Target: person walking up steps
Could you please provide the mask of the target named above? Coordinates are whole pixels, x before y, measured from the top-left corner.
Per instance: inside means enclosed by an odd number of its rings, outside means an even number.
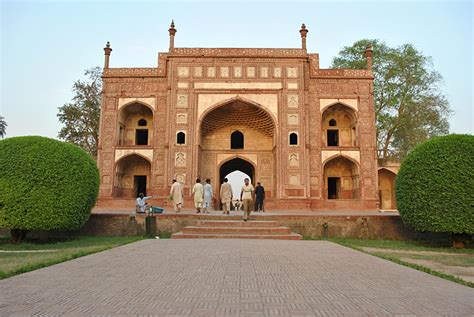
[[[231,184],[229,183],[227,178],[224,178],[224,181],[220,189],[220,196],[222,204],[223,212],[225,214],[229,214],[230,209],[230,205],[233,197],[232,188]]]
[[[210,179],[206,179],[206,183],[203,188],[204,190],[204,200],[203,213],[209,213],[209,209],[211,209],[212,202],[213,196],[213,191],[212,187],[210,183]]]
[[[170,198],[173,202],[174,211],[179,214],[183,205],[183,187],[181,183],[176,181],[176,179],[173,179],[173,183],[170,190]]]
[[[240,197],[242,202],[243,208],[244,213],[243,218],[244,221],[247,221],[250,216],[250,214],[252,206],[252,199],[254,190],[253,186],[249,183],[249,179],[245,177],[244,181],[244,185],[243,185],[241,190]]]
[[[200,213],[203,206],[203,202],[204,192],[203,186],[201,183],[201,182],[200,178],[197,178],[196,181],[195,185],[193,186],[192,193],[190,194],[194,195],[194,201],[196,210],[197,208],[197,213]]]

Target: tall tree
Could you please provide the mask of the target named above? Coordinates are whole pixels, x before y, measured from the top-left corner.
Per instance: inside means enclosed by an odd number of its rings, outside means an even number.
[[[439,90],[439,86],[442,81],[441,75],[435,70],[430,57],[426,57],[411,44],[406,44],[393,48],[378,40],[361,40],[348,47],[344,47],[333,60],[332,67],[355,69],[366,68],[366,60],[363,53],[370,44],[373,48],[374,98],[376,119],[378,156],[384,162],[390,159],[402,160],[417,144],[434,136],[448,134],[449,126],[447,119],[450,113],[450,109],[447,99]]]
[[[0,137],[3,139],[6,134],[6,130],[7,124],[4,117],[2,116],[0,116]]]
[[[96,158],[99,133],[100,105],[101,101],[102,83],[101,79],[102,71],[101,67],[95,67],[85,71],[85,75],[89,77],[87,81],[78,80],[74,83],[72,89],[75,94],[71,102],[67,103],[60,107],[57,115],[60,122],[64,125],[58,134],[59,138],[71,143],[75,144],[81,147]]]

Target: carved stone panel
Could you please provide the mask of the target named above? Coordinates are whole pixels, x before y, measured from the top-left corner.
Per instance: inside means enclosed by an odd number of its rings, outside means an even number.
[[[289,108],[298,108],[299,98],[299,97],[300,96],[291,94],[287,96],[288,100],[287,102]]]
[[[175,155],[175,166],[178,167],[185,167],[186,165],[186,154],[182,152],[177,152]]]
[[[177,68],[178,73],[178,77],[185,78],[189,76],[189,67],[181,66]]]
[[[290,78],[297,78],[298,76],[297,68],[295,67],[287,67],[287,77]]]
[[[229,76],[229,67],[220,67],[220,76],[224,78],[228,78]]]
[[[291,125],[298,125],[299,123],[299,118],[298,114],[289,114],[288,117],[288,124]]]
[[[281,78],[282,76],[282,71],[281,67],[275,67],[273,70],[273,77],[277,78]]]
[[[215,77],[216,73],[215,75],[216,72],[215,67],[208,67],[207,70],[207,77]]]
[[[176,123],[179,124],[187,124],[187,114],[183,113],[178,113],[176,116]]]
[[[289,184],[292,185],[300,185],[300,179],[299,175],[295,174],[291,175],[289,175]]]
[[[260,77],[263,78],[267,78],[268,76],[268,67],[261,67],[260,70]]]
[[[176,107],[179,108],[187,108],[188,106],[188,95],[186,94],[178,94],[177,97],[177,103]]]
[[[299,165],[299,157],[298,153],[291,153],[289,154],[289,158],[288,160],[289,166],[294,167],[298,167]]]
[[[237,66],[235,67],[234,68],[234,77],[238,78],[242,77],[242,68],[241,66]]]
[[[247,67],[247,77],[251,77],[251,78],[255,77],[255,67]]]
[[[198,66],[194,67],[194,77],[202,77],[202,68],[201,66]]]

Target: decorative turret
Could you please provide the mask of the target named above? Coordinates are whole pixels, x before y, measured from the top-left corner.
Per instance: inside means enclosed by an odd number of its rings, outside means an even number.
[[[173,19],[172,21],[169,30],[170,40],[169,49],[170,53],[174,48],[174,38],[177,31],[175,28],[174,21]]]
[[[109,67],[109,62],[110,56],[112,49],[110,46],[110,42],[109,41],[106,43],[106,47],[104,49],[105,54],[104,69],[108,69]]]
[[[302,49],[305,50],[306,50],[306,36],[309,31],[306,28],[305,24],[303,23],[299,32],[300,32],[302,41]]]
[[[367,69],[370,70],[372,69],[372,54],[373,52],[372,45],[368,44],[365,50],[365,56],[367,60]]]

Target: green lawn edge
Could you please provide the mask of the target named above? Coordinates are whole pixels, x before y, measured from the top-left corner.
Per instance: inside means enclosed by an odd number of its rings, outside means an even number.
[[[0,270],[0,280],[7,278],[24,273],[47,267],[81,257],[101,252],[117,247],[136,242],[147,238],[140,236],[135,237],[130,237],[129,236],[130,240],[117,243],[117,244],[103,246],[93,250],[85,251],[81,251],[68,255],[63,256],[52,260],[48,260],[38,263],[25,265],[18,268],[12,271],[6,272]]]
[[[421,265],[411,263],[401,260],[395,256],[382,254],[372,253],[365,251],[360,247],[352,245],[352,244],[341,239],[335,239],[329,238],[325,239],[321,239],[305,238],[305,240],[316,240],[327,241],[335,243],[340,245],[346,247],[365,253],[369,255],[381,258],[395,263],[401,265],[412,268],[425,273],[445,279],[474,289],[474,283],[467,281],[461,279],[455,276],[438,271],[432,269]]]

